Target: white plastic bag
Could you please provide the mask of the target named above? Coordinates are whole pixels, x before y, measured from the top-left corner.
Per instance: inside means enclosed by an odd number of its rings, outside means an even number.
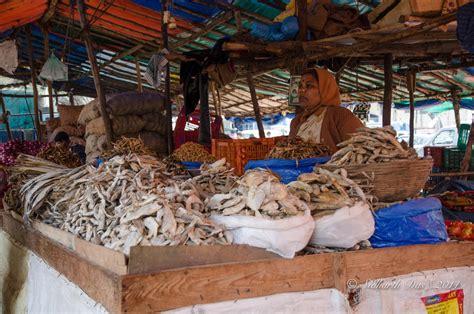
[[[310,241],[310,244],[329,247],[346,248],[350,248],[362,241],[369,239],[373,234],[375,230],[375,222],[372,213],[367,204],[360,202],[352,207],[344,207],[337,210],[334,214],[323,217],[315,221],[315,227],[313,235]]]
[[[304,216],[298,216],[277,220],[272,220],[258,217],[240,216],[229,216],[211,215],[211,220],[223,226],[233,234],[233,244],[245,244],[256,247],[264,248],[286,258],[293,258],[296,252],[300,251],[308,244],[314,229],[314,221],[308,210]]]
[[[40,75],[41,78],[51,81],[68,81],[68,69],[67,65],[63,64],[55,55],[53,51],[52,51],[48,59],[43,66]]]

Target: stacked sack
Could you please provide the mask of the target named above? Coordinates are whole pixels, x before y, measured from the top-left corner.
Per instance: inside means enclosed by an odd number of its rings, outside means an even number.
[[[166,154],[167,150],[166,131],[166,120],[163,113],[164,109],[164,99],[159,93],[153,93],[124,92],[105,96],[107,104],[106,109],[112,121],[113,134],[116,139],[122,137],[137,138],[141,138],[146,146],[155,153],[159,155]],[[81,112],[78,121],[80,124],[85,125],[86,147],[87,160],[89,161],[101,155],[106,149],[107,144],[105,133],[105,127],[100,112],[99,100],[95,99],[85,106]]]
[[[74,106],[70,105],[58,104],[59,118],[49,119],[46,124],[46,128],[48,136],[48,142],[53,142],[56,135],[60,132],[64,132],[68,134],[71,142],[74,144],[85,145],[85,141],[83,139],[85,133],[85,129],[83,125],[78,124],[78,119],[81,112],[84,106]]]

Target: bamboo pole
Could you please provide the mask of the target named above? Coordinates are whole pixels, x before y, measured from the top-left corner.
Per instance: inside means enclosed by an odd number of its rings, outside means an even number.
[[[43,34],[43,40],[44,54],[45,62],[48,60],[50,52],[49,45],[49,34],[48,30],[46,26],[41,26],[42,36]],[[53,99],[52,82],[48,80],[47,81],[48,94],[49,106],[49,118],[52,119],[54,118],[54,106]]]
[[[459,135],[460,133],[460,110],[459,95],[457,94],[457,90],[454,86],[451,90],[451,94],[454,112],[455,118],[456,127],[458,132]]]
[[[412,147],[414,146],[414,116],[415,112],[414,103],[414,93],[416,86],[416,74],[415,72],[411,72],[407,74],[406,81],[407,88],[409,92],[410,106],[409,127],[409,146]]]
[[[297,14],[299,27],[299,31],[297,39],[300,41],[306,41],[307,37],[307,25],[308,27],[307,18],[307,0],[298,0],[296,1],[297,9]]]
[[[11,140],[13,139],[9,123],[9,114],[6,110],[6,109],[2,94],[1,96],[0,94],[0,104],[2,108],[3,112],[3,121],[5,124],[7,132],[8,139]]]
[[[174,142],[172,126],[172,110],[170,86],[170,68],[169,63],[166,66],[165,89],[165,98],[166,120],[167,140],[168,150],[168,154],[172,154],[174,150]],[[169,13],[170,15],[169,6],[169,0],[161,0],[162,8],[161,31],[162,29],[162,48],[169,50],[168,33]]]
[[[27,35],[29,60],[31,75],[33,91],[34,103],[34,122],[37,133],[37,139],[42,142],[42,135],[39,114],[39,99],[37,85],[37,81],[36,72],[33,55],[33,49],[32,42],[31,29],[28,24],[26,33]]]
[[[142,81],[141,70],[140,66],[139,59],[137,56],[135,59],[136,70],[137,84],[137,88],[138,92],[142,93],[143,92]]]
[[[470,166],[470,162],[472,154],[472,147],[474,144],[474,119],[472,119],[469,137],[464,158],[461,165],[461,172],[466,172],[469,170]],[[467,177],[463,178],[467,180]]]
[[[242,20],[242,19],[241,15],[240,10],[235,10],[234,13],[235,22],[237,27],[237,32],[239,33],[243,31]]]
[[[248,70],[247,72],[247,79],[251,96],[255,115],[258,128],[259,132],[259,137],[261,138],[265,138],[265,133],[264,131],[262,119],[258,102],[254,84],[252,75]]]
[[[82,0],[77,1],[80,17],[80,21],[81,27],[83,31],[83,40],[85,44],[88,56],[89,61],[91,65],[97,96],[99,100],[101,116],[104,124],[107,142],[107,147],[110,149],[112,146],[113,137],[112,122],[106,110],[106,98],[101,84],[99,68],[97,64],[95,55],[93,50],[93,46],[87,29],[89,25],[86,19],[84,1]]]
[[[392,99],[393,77],[392,71],[393,59],[393,54],[386,54],[384,58],[384,91],[383,114],[383,126],[390,125],[391,123],[391,113]]]

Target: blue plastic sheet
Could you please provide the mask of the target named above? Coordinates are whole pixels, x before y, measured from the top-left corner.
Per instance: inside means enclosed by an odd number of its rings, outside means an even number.
[[[406,245],[439,243],[447,241],[448,237],[441,209],[441,202],[436,198],[429,197],[429,198],[418,199],[409,201],[376,211],[374,215],[375,221],[375,230],[374,234],[370,239],[372,246],[376,248],[385,247],[393,247]]]
[[[186,169],[199,169],[201,167],[202,163],[198,162],[181,162]]]
[[[291,160],[278,159],[258,160],[251,160],[247,163],[245,167],[245,171],[252,169],[259,168],[268,169],[279,175],[281,177],[281,181],[286,184],[296,180],[298,176],[302,173],[307,173],[312,172],[315,165],[319,164],[323,164],[330,160],[330,157],[320,157],[314,158],[304,159],[299,161]]]
[[[257,22],[253,22],[251,31],[251,35],[256,38],[260,39],[267,42],[276,41],[281,41],[288,40],[294,38],[297,34],[299,30],[298,22],[296,17],[292,16],[286,18],[280,23],[275,23],[271,25],[267,25]]]

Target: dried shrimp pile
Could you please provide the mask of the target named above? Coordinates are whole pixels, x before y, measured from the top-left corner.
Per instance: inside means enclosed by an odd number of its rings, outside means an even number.
[[[41,150],[37,157],[38,157],[69,168],[73,168],[81,166],[81,162],[78,156],[68,149],[68,147],[61,145],[57,146],[55,145],[51,145]]]
[[[240,179],[237,186],[227,193],[217,194],[213,195],[206,204],[206,210],[214,214],[227,215],[240,215],[262,217],[272,219],[281,219],[290,216],[299,216],[304,215],[305,210],[309,210],[308,206],[296,196],[289,194],[286,186],[280,182],[279,178],[271,172],[265,170],[255,169],[257,170],[247,171]]]
[[[407,144],[398,142],[396,138],[396,132],[390,125],[382,128],[360,128],[350,139],[339,144],[340,150],[335,153],[328,164],[337,165],[366,164],[384,162],[388,162],[393,160],[406,159],[417,159],[416,151],[412,148],[408,148]]]
[[[106,156],[110,157],[118,155],[127,155],[131,154],[144,155],[154,156],[155,154],[146,146],[141,138],[130,138],[123,136],[113,144],[113,149],[110,151],[103,154],[105,158]]]
[[[352,206],[359,201],[368,202],[368,197],[364,193],[361,187],[355,182],[347,177],[347,172],[343,169],[338,169],[333,172],[320,168],[316,168],[314,172],[301,174],[296,181],[290,182],[287,186],[290,193],[300,199],[305,201],[311,210],[314,218],[319,218],[328,214],[332,214],[336,210],[345,206]]]
[[[300,138],[291,139],[289,138],[276,143],[275,145],[266,156],[266,159],[289,159],[298,160],[302,159],[329,156],[331,155],[330,151],[328,147],[324,145],[305,141]]]
[[[216,158],[207,152],[202,145],[195,143],[191,142],[187,142],[181,146],[173,152],[173,156],[178,160],[182,162],[200,162],[211,163],[216,161]]]
[[[20,191],[26,217],[36,217],[44,222],[77,235],[84,239],[128,254],[131,246],[142,245],[183,245],[226,244],[231,242],[230,235],[200,212],[202,202],[199,193],[206,192],[204,187],[195,184],[204,178],[219,174],[207,174],[218,168],[218,172],[222,174],[221,162],[216,166],[210,165],[207,171],[203,170],[202,178],[197,177],[184,181],[175,178],[172,173],[166,173],[166,164],[153,157],[133,155],[117,156],[95,168],[90,165],[66,171],[66,173],[43,174],[27,182]],[[217,181],[213,187],[217,190],[223,190]]]

